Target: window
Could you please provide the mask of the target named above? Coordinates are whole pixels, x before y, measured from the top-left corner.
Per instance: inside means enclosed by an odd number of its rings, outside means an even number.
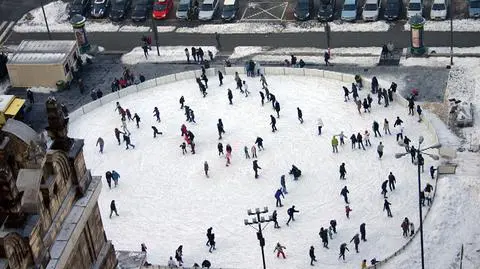
[[[67,62],[64,67],[65,75],[67,75],[70,71],[69,63]]]

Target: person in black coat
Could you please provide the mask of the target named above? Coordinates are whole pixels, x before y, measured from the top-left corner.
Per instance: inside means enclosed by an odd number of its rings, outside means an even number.
[[[279,102],[277,100],[275,103],[275,110],[277,113],[277,118],[279,118],[280,106]]]
[[[323,247],[328,249],[328,230],[323,228],[322,226],[319,233],[319,235],[321,238],[323,245]]]
[[[128,151],[130,145],[132,147],[135,148],[135,145],[131,144],[131,140],[129,135],[125,133],[123,135],[123,140],[124,140],[126,144],[126,148]]]
[[[272,220],[274,223],[274,228],[280,228],[279,224],[278,226],[277,216],[277,212],[275,209],[272,214]]]
[[[270,124],[272,128],[272,132],[273,132],[277,131],[276,124],[276,120],[273,115],[270,115],[271,122],[270,123]]]
[[[347,245],[346,243],[342,243],[340,247],[340,253],[338,258],[342,257],[343,259],[344,261],[345,259],[345,251],[349,251],[348,247],[347,249]]]
[[[272,104],[272,107],[275,111],[276,98],[274,94],[270,93],[270,100]]]
[[[386,195],[388,191],[387,192],[387,188],[388,180],[385,180],[382,184],[381,186],[382,192],[380,193],[384,195],[384,198],[388,198],[387,197]]]
[[[259,92],[261,99],[261,103],[263,107],[264,104],[265,96],[263,92],[261,91],[259,91]]]
[[[414,109],[415,107],[414,98],[413,96],[409,98],[407,98],[408,102],[409,113],[407,114],[414,116]]]
[[[209,269],[211,266],[211,262],[207,260],[204,260],[201,265],[203,269],[204,268],[205,268]]]
[[[360,242],[359,234],[358,233],[351,239],[350,244],[353,240],[353,242],[355,246],[356,253],[359,253],[358,248],[358,246]]]
[[[228,95],[227,95],[229,100],[229,104],[232,105],[234,104],[232,103],[233,95],[231,89],[228,89]]]
[[[379,131],[379,123],[376,121],[374,121],[372,127],[372,128],[374,132],[374,136],[377,137],[377,133],[379,137],[382,137]]]
[[[366,224],[364,223],[363,222],[360,226],[360,230],[361,238],[362,241],[367,241],[366,238],[366,227],[365,229]]]
[[[287,210],[287,215],[288,213],[289,218],[286,224],[288,226],[290,221],[295,221],[294,217],[294,213],[298,213],[299,211],[295,209],[295,205],[292,206],[292,207]]]
[[[253,169],[255,173],[255,178],[258,178],[258,169],[262,169],[258,164],[258,160],[254,160],[253,163]]]
[[[360,149],[360,145],[363,149],[364,151],[365,149],[363,142],[363,138],[361,134],[359,133],[358,132],[356,139],[356,141],[358,145],[358,149]]]
[[[223,147],[222,143],[218,143],[217,147],[219,155],[220,157],[220,155],[224,155],[223,148]]]
[[[352,83],[352,91],[351,91],[355,102],[356,102],[358,97],[359,97],[358,92],[358,90],[355,84],[356,83]]]
[[[375,94],[378,90],[379,84],[377,78],[374,76],[372,79],[371,83],[372,93]]]
[[[393,128],[394,127],[398,126],[396,125],[400,126],[404,123],[403,122],[399,117],[398,115],[394,123],[394,124]]]
[[[392,173],[391,171],[388,177],[388,182],[390,183],[388,183],[390,191],[395,190],[395,185],[396,181],[395,177]]]
[[[337,223],[335,219],[331,219],[333,220],[330,220],[330,226],[335,234],[337,233],[336,230]]]
[[[189,139],[191,142],[192,144],[194,142],[194,138],[195,138],[194,134],[189,130],[188,132],[187,130],[187,135]]]
[[[349,192],[347,188],[347,186],[343,186],[345,187],[341,190],[340,195],[342,195],[344,198],[345,203],[348,204],[349,204],[348,198],[348,194]]]
[[[134,113],[133,119],[135,120],[137,128],[139,128],[140,118],[138,114],[136,113]]]
[[[158,130],[155,126],[151,126],[151,127],[153,131],[153,136],[155,139],[157,134],[162,135],[163,133],[158,131]]]
[[[156,120],[157,122],[161,122],[160,117],[160,113],[158,107],[154,107],[153,113],[156,118]]]
[[[255,145],[256,143],[259,150],[260,151],[264,149],[263,144],[263,139],[261,137],[257,137],[255,143]]]
[[[208,79],[205,73],[203,72],[201,76],[201,79],[205,82],[205,86],[208,90]],[[206,70],[203,68],[202,66],[203,70]]]
[[[390,207],[391,203],[388,202],[386,198],[384,201],[384,209],[382,210],[387,211],[387,216],[389,217],[393,217],[391,213],[391,211]]]
[[[352,145],[352,149],[355,149],[356,143],[357,143],[357,139],[355,134],[352,134],[352,136],[350,138]]]
[[[303,123],[303,115],[302,111],[298,106],[297,108],[297,115],[299,120],[302,125]]]
[[[197,62],[197,54],[196,49],[197,48],[193,47],[191,49],[191,54],[194,59],[195,62]]]
[[[289,171],[289,175],[290,174],[294,176],[294,180],[298,180],[298,179],[301,175],[301,170],[299,169],[294,165],[292,165],[292,169]]]
[[[184,96],[181,96],[179,100],[179,102],[181,105],[180,109],[183,109],[184,108],[184,104],[185,100]]]
[[[219,86],[222,86],[223,84],[223,77],[224,79],[222,72],[220,71],[218,71],[218,78],[220,83]]]
[[[219,139],[222,139],[222,132],[223,134],[225,133],[223,123],[221,119],[218,119],[217,128],[219,136]]]
[[[349,98],[349,94],[351,93],[348,89],[347,87],[343,86],[344,96],[344,101],[346,102],[350,100]]]
[[[110,206],[111,211],[110,214],[109,218],[111,218],[112,214],[115,213],[117,217],[118,216],[120,215],[117,212],[116,203],[115,205],[115,200],[112,200]]]
[[[346,170],[345,167],[345,163],[342,163],[340,166],[339,170],[340,174],[340,179],[345,179]]]
[[[120,134],[124,134],[126,133],[122,132],[117,128],[114,129],[116,140],[117,138],[118,144],[119,145],[121,145]]]
[[[313,263],[315,260],[315,262],[317,261],[315,255],[314,250],[314,246],[311,246],[309,251],[309,255],[311,260],[310,264],[311,266],[315,265]]]
[[[105,174],[106,180],[109,187],[111,190],[111,181],[113,177],[112,178],[112,173],[109,171],[108,170]]]

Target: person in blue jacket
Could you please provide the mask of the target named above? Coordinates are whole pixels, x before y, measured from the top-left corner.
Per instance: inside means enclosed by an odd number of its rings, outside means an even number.
[[[274,197],[275,195],[276,201],[276,207],[281,207],[283,206],[281,202],[281,197],[285,198],[283,193],[282,190],[283,189],[278,189],[275,194]]]
[[[115,188],[118,184],[118,181],[120,177],[119,173],[114,170],[112,170],[111,175],[112,173],[112,178],[114,182]]]

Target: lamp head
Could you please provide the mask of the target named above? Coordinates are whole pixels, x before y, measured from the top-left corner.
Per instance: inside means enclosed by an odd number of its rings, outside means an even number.
[[[395,158],[399,159],[400,158],[406,155],[405,153],[396,153],[395,156]]]
[[[432,148],[437,149],[442,147],[443,146],[439,143],[435,144],[429,147]]]
[[[424,140],[424,137],[423,136],[419,136],[419,143],[422,144]]]

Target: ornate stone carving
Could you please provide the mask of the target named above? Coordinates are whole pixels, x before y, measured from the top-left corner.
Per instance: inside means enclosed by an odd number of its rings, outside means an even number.
[[[10,268],[14,269],[21,268],[26,268],[29,263],[30,263],[31,259],[31,255],[30,250],[28,246],[21,237],[18,233],[10,233],[4,238],[4,243],[6,255],[8,259]]]

